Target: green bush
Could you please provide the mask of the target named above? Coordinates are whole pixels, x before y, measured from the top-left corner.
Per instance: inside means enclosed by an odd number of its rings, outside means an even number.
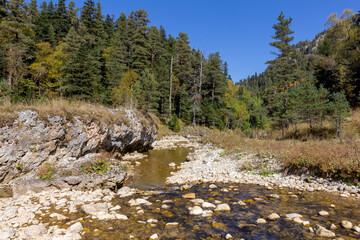
[[[177,116],[175,115],[177,114],[174,114],[168,124],[169,128],[173,131],[176,132],[180,132],[181,128],[180,126],[180,122]]]
[[[92,173],[96,173],[100,175],[106,174],[107,172],[111,170],[111,169],[109,161],[100,159],[93,162],[89,162],[91,161],[85,163],[80,166],[80,171],[84,172],[86,174]]]

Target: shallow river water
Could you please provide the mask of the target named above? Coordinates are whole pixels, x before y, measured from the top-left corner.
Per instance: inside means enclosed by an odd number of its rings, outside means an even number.
[[[360,224],[360,200],[352,198],[342,198],[337,194],[322,192],[301,192],[275,188],[271,190],[255,185],[247,184],[215,183],[218,187],[214,189],[209,188],[210,183],[189,185],[188,189],[184,190],[181,186],[165,186],[164,183],[166,178],[172,170],[168,165],[171,161],[178,165],[185,160],[187,154],[190,150],[182,148],[172,150],[150,151],[138,167],[138,173],[131,186],[140,189],[136,194],[123,198],[115,197],[111,202],[113,206],[118,205],[122,207],[116,212],[127,215],[129,220],[117,220],[103,221],[92,219],[80,211],[77,213],[68,215],[70,221],[84,217],[82,222],[85,232],[84,239],[112,240],[123,239],[147,239],[154,234],[158,235],[160,239],[224,239],[228,233],[235,239],[323,239],[310,232],[308,228],[319,224],[329,230],[332,223],[336,225],[338,229],[334,231],[338,237],[345,239],[360,239],[360,235],[356,235],[354,231],[342,228],[340,224],[342,220],[347,220],[355,224]],[[189,208],[197,205],[190,199],[182,197],[189,193],[195,193],[196,199],[201,199],[207,202],[216,204],[225,203],[232,209],[228,212],[214,212],[210,217],[194,216],[189,214]],[[285,215],[291,213],[297,213],[303,216],[302,220],[310,222],[310,226],[305,226],[286,219]],[[129,200],[143,198],[152,203],[148,206],[130,206]],[[278,213],[281,218],[275,221],[269,221],[266,217],[272,213]],[[329,216],[322,217],[317,214],[322,210],[329,212]],[[263,218],[267,220],[265,224],[256,224],[256,219]],[[245,201],[246,207],[235,203],[240,200]],[[269,194],[277,194],[279,199],[269,198]],[[329,205],[335,204],[335,208]],[[176,223],[171,225],[166,223]]]

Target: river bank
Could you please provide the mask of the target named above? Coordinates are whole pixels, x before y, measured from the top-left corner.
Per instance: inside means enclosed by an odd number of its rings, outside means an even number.
[[[93,191],[84,191],[65,189],[48,191],[37,193],[31,192],[15,198],[0,199],[0,239],[179,239],[314,239],[318,237],[338,237],[338,239],[358,239],[360,231],[360,205],[358,189],[331,180],[301,176],[287,176],[282,166],[274,159],[262,159],[250,154],[244,154],[240,159],[238,156],[224,155],[224,151],[209,144],[201,144],[192,138],[177,136],[154,142],[154,149],[160,151],[171,148],[183,147],[192,148],[193,152],[188,155],[187,161],[172,167],[174,173],[166,179],[169,185],[146,191],[124,187],[116,192],[106,189],[100,189]],[[143,154],[129,154],[123,161],[142,162]],[[261,176],[265,173],[273,172],[267,176]]]

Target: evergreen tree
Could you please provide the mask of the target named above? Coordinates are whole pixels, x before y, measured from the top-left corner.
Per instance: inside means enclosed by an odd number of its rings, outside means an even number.
[[[67,34],[71,26],[70,17],[69,19],[68,13],[66,7],[65,0],[59,0],[55,11],[53,25],[55,30],[56,36],[56,40],[59,41],[63,40]]]
[[[332,120],[334,122],[336,129],[336,135],[340,140],[341,142],[342,138],[342,131],[341,131],[343,123],[344,122],[346,117],[350,116],[350,105],[346,98],[344,91],[343,91],[332,94],[331,97],[332,101],[329,107]]]
[[[152,112],[157,113],[158,103],[159,99],[158,84],[155,79],[154,77],[148,69],[144,70],[142,75],[139,81],[134,84],[134,92],[137,99],[139,108],[144,109],[145,109]]]
[[[31,0],[31,1],[28,6],[29,7],[28,12],[29,17],[30,19],[30,23],[34,23],[35,20],[39,12],[38,9],[37,0]]]
[[[140,9],[135,12],[134,17],[134,23],[136,28],[135,33],[133,36],[131,52],[132,54],[131,56],[133,60],[132,64],[132,68],[133,68],[135,72],[140,73],[150,65],[150,59],[149,61],[151,55],[150,50],[150,45],[148,40],[147,33],[149,29],[147,25],[150,21],[147,13],[145,9]]]
[[[269,61],[266,63],[270,64],[270,69],[275,79],[275,83],[271,90],[272,92],[269,97],[270,106],[269,106],[274,120],[278,126],[282,128],[284,135],[284,130],[289,124],[290,119],[287,118],[288,104],[288,92],[292,83],[296,80],[296,67],[297,69],[296,61],[298,57],[297,54],[291,46],[290,43],[295,38],[291,36],[294,32],[290,28],[292,17],[286,19],[284,14],[282,11],[278,19],[278,23],[274,24],[275,34],[272,38],[276,40],[269,45],[277,48],[279,52],[275,53],[278,57],[274,60]]]

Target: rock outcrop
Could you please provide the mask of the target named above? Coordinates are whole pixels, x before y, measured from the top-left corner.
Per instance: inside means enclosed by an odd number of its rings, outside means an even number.
[[[157,129],[154,124],[136,111],[124,109],[109,110],[109,114],[113,114],[115,119],[121,113],[124,119],[106,123],[89,117],[71,117],[51,115],[45,116],[39,116],[38,112],[30,110],[18,112],[18,118],[10,125],[0,127],[0,183],[10,185],[15,193],[23,193],[27,190],[41,189],[51,186],[59,188],[65,187],[70,188],[76,186],[76,188],[90,189],[110,182],[110,187],[114,188],[126,175],[119,164],[111,161],[108,169],[96,178],[90,174],[82,176],[70,176],[77,171],[84,162],[94,161],[102,157],[98,153],[103,151],[123,154],[133,151],[146,151],[155,140]],[[44,181],[39,179],[39,171],[44,165],[48,167],[49,174],[57,173],[57,178],[50,181]],[[45,175],[46,180],[51,178]]]

